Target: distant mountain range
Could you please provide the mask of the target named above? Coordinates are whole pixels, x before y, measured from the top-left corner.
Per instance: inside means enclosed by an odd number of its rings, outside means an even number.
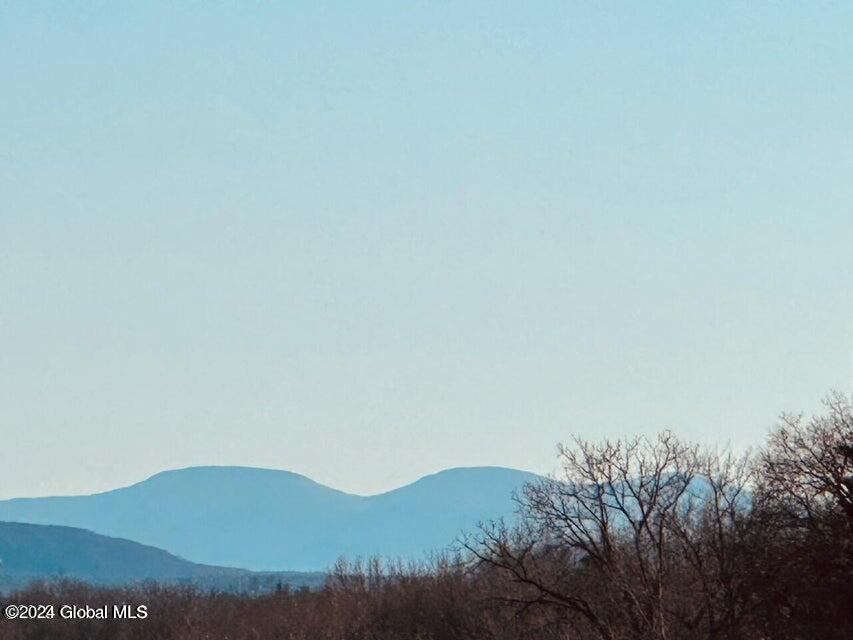
[[[103,536],[84,530],[71,527],[0,522],[0,590],[8,590],[20,587],[34,579],[68,578],[82,580],[96,584],[126,584],[149,580],[164,583],[192,584],[205,588],[240,591],[267,590],[286,584],[293,586],[320,586],[325,576],[319,573],[255,573],[245,570],[202,565],[184,560],[159,549],[122,539]]]
[[[462,531],[471,530],[479,520],[514,517],[513,492],[537,476],[523,471],[497,467],[456,468],[440,472],[389,492],[365,497],[338,491],[291,472],[243,467],[196,467],[160,473],[132,486],[87,496],[24,498],[0,501],[0,520],[76,527],[149,545],[198,563],[256,570],[314,571],[327,569],[337,558],[375,555],[416,560],[431,552],[446,549]]]

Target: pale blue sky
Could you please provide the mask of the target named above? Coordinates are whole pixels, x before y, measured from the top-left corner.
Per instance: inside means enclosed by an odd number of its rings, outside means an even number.
[[[492,464],[546,472],[553,466],[554,444],[574,433],[611,436],[669,428],[689,438],[757,445],[780,410],[814,409],[823,393],[853,384],[853,5],[825,3],[581,3],[526,2],[203,3],[0,2],[0,496],[84,492],[129,483],[165,468],[202,464],[246,464],[290,469],[357,493],[383,490],[446,466]]]

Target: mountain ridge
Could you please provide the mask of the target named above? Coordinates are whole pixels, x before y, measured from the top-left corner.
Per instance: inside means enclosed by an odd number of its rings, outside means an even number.
[[[256,467],[248,465],[191,465],[158,471],[140,480],[108,489],[85,493],[63,494],[52,494],[29,496],[19,496],[0,499],[0,503],[21,500],[56,498],[75,498],[90,497],[131,488],[161,478],[177,476],[186,472],[202,472],[210,470],[232,470],[280,474],[304,480],[339,493],[362,498],[373,498],[417,484],[425,480],[439,476],[472,470],[490,470],[516,472],[536,476],[534,472],[498,465],[477,465],[449,467],[425,474],[413,480],[393,488],[373,493],[359,493],[336,488],[331,485],[320,482],[298,472],[270,467]]]
[[[296,586],[319,586],[325,580],[322,574],[297,572],[265,574],[239,569],[207,565],[191,562],[160,549],[121,538],[100,535],[87,530],[59,525],[45,525],[11,522],[0,522],[0,591],[21,587],[34,580],[71,579],[107,585],[152,581],[169,584],[192,584],[200,587],[231,591],[274,588],[281,583]]]
[[[389,491],[366,496],[343,492],[291,471],[252,467],[207,465],[162,471],[134,484],[88,495],[17,498],[0,501],[0,520],[71,526],[150,545],[198,563],[258,570],[324,570],[339,557],[376,555],[412,559],[446,549],[462,531],[472,528],[478,521],[513,516],[512,493],[537,475],[505,467],[459,467],[441,470]]]

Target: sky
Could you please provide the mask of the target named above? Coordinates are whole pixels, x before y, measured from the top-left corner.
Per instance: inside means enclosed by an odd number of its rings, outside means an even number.
[[[493,464],[546,473],[555,467],[555,445],[575,434],[596,439],[671,429],[682,438],[741,449],[759,444],[781,411],[817,411],[827,391],[853,391],[853,5],[847,3],[684,3],[472,2],[0,2],[0,497],[86,493],[133,483],[161,470],[203,464],[239,464],[292,470],[338,488],[364,494],[390,489],[442,468]]]

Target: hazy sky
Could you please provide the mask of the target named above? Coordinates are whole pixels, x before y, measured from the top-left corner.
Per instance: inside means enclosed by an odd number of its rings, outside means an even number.
[[[162,469],[200,464],[245,464],[289,469],[357,493],[383,490],[448,466],[494,464],[547,472],[554,466],[554,444],[574,433],[612,436],[670,428],[687,437],[744,446],[759,443],[780,410],[815,410],[826,391],[853,387],[853,5],[847,3],[537,3],[519,2],[160,3],[1,2],[0,13],[0,496],[86,492],[130,483]]]

